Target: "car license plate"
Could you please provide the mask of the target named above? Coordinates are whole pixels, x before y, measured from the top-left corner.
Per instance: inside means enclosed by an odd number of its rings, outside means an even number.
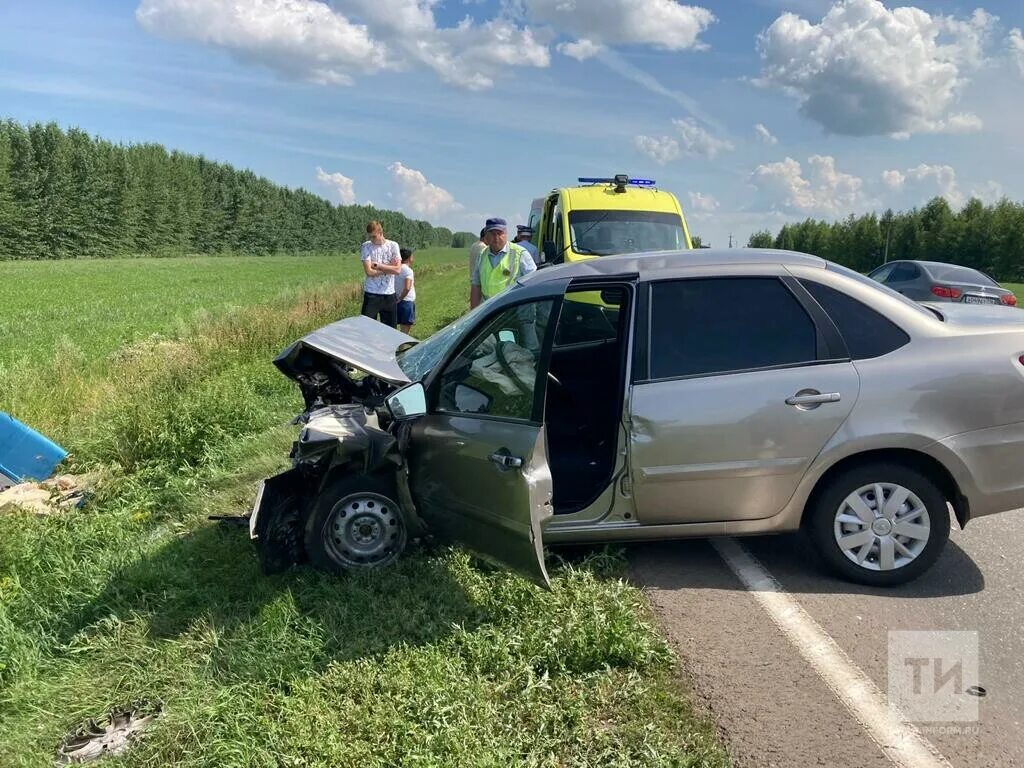
[[[963,301],[964,303],[975,304],[995,304],[1000,303],[998,299],[991,297],[965,295]]]

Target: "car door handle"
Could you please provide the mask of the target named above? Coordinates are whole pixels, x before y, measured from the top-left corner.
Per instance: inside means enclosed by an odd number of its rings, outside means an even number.
[[[523,458],[511,455],[505,448],[501,450],[492,454],[487,458],[501,468],[506,469],[517,468],[523,466]]]
[[[800,408],[805,409],[815,408],[822,404],[840,402],[841,396],[839,392],[826,393],[822,393],[816,390],[802,390],[785,400],[786,404]]]

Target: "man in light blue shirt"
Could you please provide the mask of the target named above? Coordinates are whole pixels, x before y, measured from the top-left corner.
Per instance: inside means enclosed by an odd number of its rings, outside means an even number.
[[[535,231],[529,225],[517,225],[517,234],[513,242],[521,246],[529,252],[535,264],[538,262],[538,249],[531,241]]]

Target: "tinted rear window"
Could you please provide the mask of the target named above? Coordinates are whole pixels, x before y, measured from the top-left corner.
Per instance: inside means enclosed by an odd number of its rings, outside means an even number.
[[[991,286],[998,286],[996,282],[984,274],[976,270],[956,265],[940,264],[927,264],[928,271],[935,280],[942,282],[964,283]]]
[[[889,319],[857,300],[831,287],[810,280],[800,279],[801,283],[831,318],[840,332],[853,359],[865,359],[881,356],[898,348],[910,341],[909,336]]]
[[[797,300],[777,278],[712,278],[657,282],[652,287],[651,343],[651,376],[655,379],[717,373],[802,363],[816,360],[817,328]]]

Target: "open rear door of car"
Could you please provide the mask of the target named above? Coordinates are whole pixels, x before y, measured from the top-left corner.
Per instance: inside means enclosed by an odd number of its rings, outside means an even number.
[[[550,586],[543,556],[542,527],[552,513],[552,483],[546,455],[543,427],[535,425],[481,420],[454,415],[434,414],[415,423],[411,444],[415,446],[410,457],[412,484],[420,503],[420,512],[435,532],[451,541],[458,542],[483,559],[513,571],[544,587]]]

